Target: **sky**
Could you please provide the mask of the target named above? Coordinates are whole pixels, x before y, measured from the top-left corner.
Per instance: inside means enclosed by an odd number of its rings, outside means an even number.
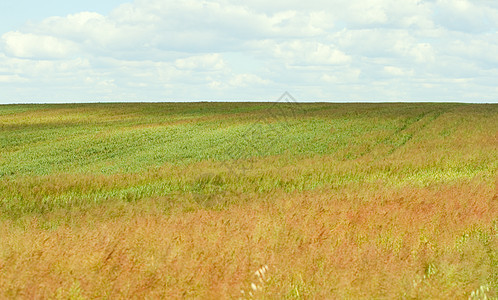
[[[91,0],[81,1],[59,0],[17,0],[0,2],[0,103],[36,103],[156,101],[275,101],[286,90],[298,101],[362,102],[475,102],[498,103],[498,1],[492,0],[253,0],[128,0]]]

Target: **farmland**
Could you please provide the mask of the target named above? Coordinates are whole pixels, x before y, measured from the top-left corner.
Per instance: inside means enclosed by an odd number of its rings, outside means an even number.
[[[498,104],[421,103],[329,103],[291,104],[277,103],[119,103],[113,104],[0,105],[0,298],[241,298],[290,299],[327,298],[441,298],[452,299],[498,297]],[[254,273],[263,266],[269,266],[264,275]]]

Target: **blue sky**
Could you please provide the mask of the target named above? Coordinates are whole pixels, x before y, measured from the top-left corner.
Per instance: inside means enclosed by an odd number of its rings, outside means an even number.
[[[200,0],[71,1],[51,0],[41,1],[19,0],[0,3],[0,103],[128,101],[192,101],[205,100],[238,101],[275,101],[283,91],[288,91],[299,101],[387,101],[498,102],[498,2],[486,0],[299,0],[231,0]]]
[[[0,3],[1,18],[0,19],[0,32],[3,33],[13,30],[17,30],[23,26],[26,22],[39,22],[46,18],[53,16],[63,16],[76,13],[83,11],[93,11],[103,14],[107,14],[119,5],[131,1],[115,0],[87,0],[83,1],[65,0],[46,0],[42,1],[24,0],[5,0]]]

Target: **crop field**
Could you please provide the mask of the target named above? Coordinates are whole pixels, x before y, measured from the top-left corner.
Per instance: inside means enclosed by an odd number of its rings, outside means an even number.
[[[488,299],[498,297],[498,104],[422,103],[333,103],[118,103],[108,104],[0,105],[0,298],[83,299],[201,298],[206,299]]]

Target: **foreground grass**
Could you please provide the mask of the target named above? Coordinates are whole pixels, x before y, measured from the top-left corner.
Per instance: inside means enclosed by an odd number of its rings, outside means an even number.
[[[428,104],[318,104],[302,105],[281,116],[278,107],[268,104],[189,103],[185,104],[110,104],[27,106],[0,106],[0,298],[114,298],[173,297],[231,298],[240,297],[271,298],[459,298],[497,296],[498,276],[498,222],[497,169],[498,105]],[[266,265],[269,270],[261,281],[253,272]]]

